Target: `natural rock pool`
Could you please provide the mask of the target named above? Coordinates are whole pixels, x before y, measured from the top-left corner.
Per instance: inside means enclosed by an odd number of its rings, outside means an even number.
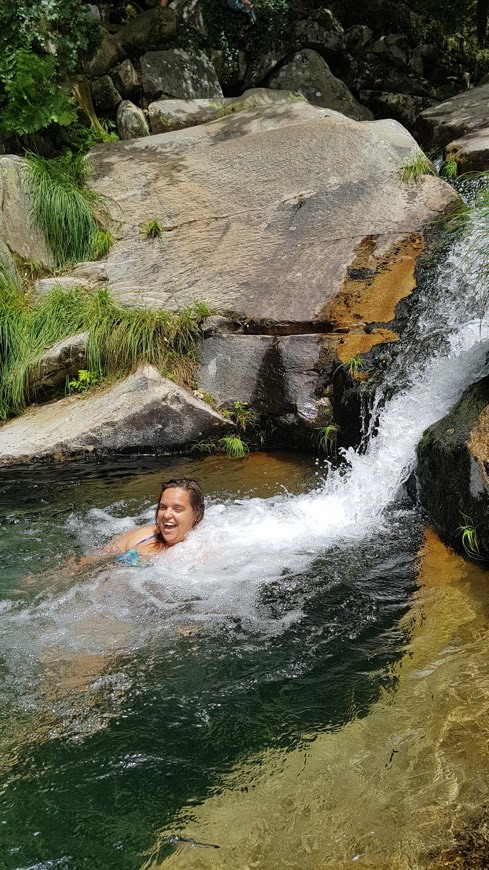
[[[447,551],[432,534],[424,533],[420,516],[408,501],[398,496],[366,533],[363,517],[372,516],[367,492],[347,518],[337,495],[324,496],[324,465],[307,456],[259,453],[237,462],[220,458],[129,461],[120,464],[2,470],[2,601],[0,613],[1,711],[2,868],[157,868],[164,863],[178,868],[341,868],[356,862],[369,868],[430,866],[427,853],[450,842],[450,830],[473,815],[485,798],[487,769],[486,729],[488,674],[486,655],[488,593],[484,572]],[[205,522],[188,545],[186,558],[175,550],[146,570],[94,565],[74,574],[66,559],[75,550],[87,551],[137,519],[149,518],[161,478],[183,474],[198,477],[209,497]],[[329,509],[330,545],[319,543]]]

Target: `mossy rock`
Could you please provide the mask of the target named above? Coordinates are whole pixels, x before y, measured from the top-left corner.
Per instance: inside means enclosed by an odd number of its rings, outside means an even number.
[[[489,456],[475,455],[472,446],[475,430],[480,428],[484,413],[489,406],[489,376],[466,389],[460,400],[445,417],[427,429],[418,446],[418,472],[421,500],[438,532],[458,550],[462,551],[461,528],[468,521],[463,518],[470,518],[470,525],[476,529],[481,553],[489,555],[489,509],[487,472]]]

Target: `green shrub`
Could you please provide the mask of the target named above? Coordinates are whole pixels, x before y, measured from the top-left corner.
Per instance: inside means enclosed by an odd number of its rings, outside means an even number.
[[[27,49],[20,49],[0,70],[0,79],[3,79],[3,92],[0,96],[0,135],[9,138],[12,134],[25,135],[47,127],[52,124],[68,125],[76,120],[77,115],[73,98],[52,82],[56,64],[54,57],[50,56],[41,57]]]
[[[3,0],[0,4],[0,136],[21,136],[55,125],[69,125],[77,119],[74,101],[61,82],[75,70],[81,53],[92,51],[101,40],[101,29],[86,13],[84,4],[76,0]]]
[[[81,393],[86,391],[91,387],[99,383],[99,379],[96,374],[88,370],[82,369],[78,371],[78,377],[67,382],[67,391],[70,393]]]

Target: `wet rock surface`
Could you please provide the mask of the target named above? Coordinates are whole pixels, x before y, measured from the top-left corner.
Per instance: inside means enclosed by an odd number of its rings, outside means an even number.
[[[467,524],[475,529],[482,555],[489,551],[489,377],[486,377],[468,389],[449,414],[426,431],[418,447],[418,472],[421,500],[436,528],[442,536],[458,549],[462,549],[461,528]]]
[[[456,161],[458,175],[467,172],[482,172],[489,169],[489,125],[477,131],[458,138],[450,142],[445,149],[445,161]]]
[[[332,359],[322,335],[301,335],[283,336],[230,334],[205,339],[202,345],[199,384],[200,388],[211,395],[219,406],[231,406],[234,402],[248,403],[259,412],[278,417],[291,415],[287,422],[300,419],[314,425],[322,425],[318,421],[324,413],[324,404],[317,401],[331,372]]]

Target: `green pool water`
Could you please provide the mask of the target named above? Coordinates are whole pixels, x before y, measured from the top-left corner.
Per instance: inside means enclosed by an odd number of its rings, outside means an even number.
[[[260,547],[265,563],[267,543],[257,539],[253,597],[238,596],[233,607],[223,606],[243,580],[241,563],[235,563],[232,536],[219,564],[218,596],[210,579],[202,590],[196,577],[191,603],[184,596],[172,602],[172,618],[167,620],[164,606],[154,607],[156,591],[165,581],[145,575],[145,587],[133,588],[135,575],[113,574],[107,566],[72,575],[65,569],[69,555],[98,544],[110,529],[152,509],[162,477],[194,475],[202,482],[217,517],[238,500],[252,513],[255,499],[293,499],[315,487],[324,470],[310,457],[283,454],[257,455],[236,463],[219,458],[159,460],[1,471],[0,703],[1,783],[0,866],[6,870],[55,867],[70,870],[137,869],[149,861],[184,860],[180,850],[220,854],[218,833],[207,846],[195,832],[181,833],[190,811],[218,794],[232,772],[243,768],[233,788],[249,791],[248,765],[272,751],[282,757],[307,756],[320,735],[339,735],[351,723],[368,718],[381,697],[395,698],[399,677],[397,667],[409,646],[412,627],[406,619],[416,587],[422,526],[416,510],[399,501],[388,510],[388,521],[367,537],[317,550],[260,580]],[[293,862],[283,866],[302,867],[300,846]],[[233,858],[228,866],[249,866]]]

